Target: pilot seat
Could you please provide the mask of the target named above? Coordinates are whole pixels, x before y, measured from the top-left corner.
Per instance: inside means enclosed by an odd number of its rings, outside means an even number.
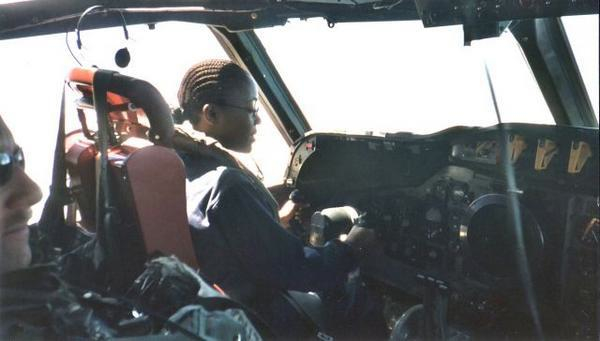
[[[98,69],[74,68],[68,76],[68,85],[82,95],[75,105],[82,128],[65,135],[65,160],[69,181],[69,191],[75,199],[69,210],[68,217],[82,228],[97,235],[97,239],[109,272],[109,282],[112,287],[124,289],[139,275],[148,256],[158,253],[168,255],[173,254],[193,268],[198,268],[187,221],[185,199],[185,172],[182,162],[172,148],[173,126],[170,109],[156,88],[147,82],[110,71]]]
[[[181,132],[175,133],[170,109],[158,91],[150,83],[111,71],[98,69],[75,68],[69,73],[68,84],[82,96],[75,104],[81,128],[65,135],[65,162],[69,177],[69,191],[75,199],[68,212],[69,219],[83,229],[97,235],[97,240],[107,271],[107,284],[118,292],[123,292],[141,272],[145,261],[154,254],[174,255],[194,269],[199,267],[195,254],[187,218],[185,188],[186,175],[183,163],[173,149],[174,139],[182,149],[187,139],[181,137]],[[320,321],[320,300],[312,295],[296,292],[290,292],[283,295],[299,314],[299,318],[314,326],[316,321]],[[225,154],[212,146],[192,143],[189,151],[234,163],[236,159],[227,159]]]

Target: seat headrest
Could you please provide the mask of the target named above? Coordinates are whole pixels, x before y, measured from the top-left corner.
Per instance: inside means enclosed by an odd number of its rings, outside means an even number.
[[[128,104],[132,104],[137,108],[142,109],[150,123],[150,129],[149,138],[153,143],[167,147],[172,147],[172,142],[174,131],[174,126],[170,108],[158,90],[150,83],[139,79],[123,75],[117,72],[99,69],[82,68],[78,67],[71,70],[68,77],[68,82],[81,92],[86,98],[93,98],[93,91],[94,77],[100,73],[110,73],[110,80],[107,87],[107,101],[110,106],[114,108],[125,108]]]

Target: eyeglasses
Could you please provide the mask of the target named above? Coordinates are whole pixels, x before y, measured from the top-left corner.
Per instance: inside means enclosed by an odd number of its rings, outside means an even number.
[[[254,106],[252,108],[244,106],[239,106],[230,104],[223,101],[219,101],[214,104],[216,104],[222,106],[239,109],[245,111],[256,123],[257,116],[259,109],[258,104],[256,100],[254,100],[252,105]]]
[[[17,165],[24,169],[25,161],[22,149],[18,147],[12,154],[6,153],[0,153],[0,186],[3,186],[8,183],[11,178],[13,174],[14,168]]]

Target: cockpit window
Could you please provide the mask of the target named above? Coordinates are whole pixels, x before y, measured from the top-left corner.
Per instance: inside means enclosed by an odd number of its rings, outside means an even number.
[[[46,198],[50,183],[53,158],[63,81],[69,70],[78,65],[70,53],[65,42],[67,37],[72,54],[85,66],[94,65],[148,81],[159,90],[169,105],[177,107],[177,92],[184,73],[191,65],[208,58],[228,58],[226,53],[206,25],[185,23],[167,22],[158,24],[152,29],[146,25],[128,25],[129,40],[125,39],[122,27],[81,31],[82,49],[78,50],[75,33],[50,35],[0,41],[0,74],[2,78],[0,85],[0,113],[28,156],[28,173],[41,187]],[[243,159],[251,169],[260,168],[267,184],[281,183],[289,152],[289,148],[262,107],[259,112],[262,122],[257,128],[256,141],[252,157]],[[127,68],[120,69],[114,62],[115,51],[127,46],[132,59]],[[75,99],[67,97],[67,131],[78,128],[79,124],[72,104]],[[34,207],[34,220],[39,218],[44,200]]]
[[[510,32],[505,32],[501,37],[472,42],[472,46],[464,46],[462,27],[456,26],[424,29],[420,22],[361,23],[337,24],[331,29],[323,20],[310,20],[306,22],[293,22],[281,27],[258,31],[258,35],[314,130],[353,132],[395,132],[432,133],[455,125],[484,126],[496,124],[497,119],[485,73],[485,64],[488,64],[496,95],[502,121],[553,124],[554,120],[519,46]]]
[[[599,26],[598,15],[584,15],[580,16],[565,17],[561,18],[566,33],[574,55],[580,71],[581,76],[585,85],[597,119],[599,116],[599,64]]]

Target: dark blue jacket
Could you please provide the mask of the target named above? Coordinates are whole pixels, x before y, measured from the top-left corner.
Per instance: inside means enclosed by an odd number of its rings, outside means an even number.
[[[255,298],[279,289],[288,290],[323,292],[336,288],[345,281],[347,273],[357,266],[348,246],[340,242],[331,242],[321,248],[304,247],[301,241],[282,227],[279,223],[277,205],[268,191],[255,177],[243,170],[232,168],[220,167],[191,182],[188,187],[188,217],[192,230],[192,234],[196,252],[203,274],[242,302],[252,303]]]

